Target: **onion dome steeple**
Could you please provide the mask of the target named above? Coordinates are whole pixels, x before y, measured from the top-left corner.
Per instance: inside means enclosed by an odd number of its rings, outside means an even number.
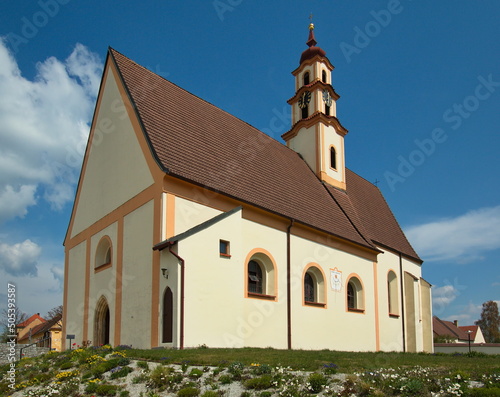
[[[313,58],[315,55],[319,55],[323,57],[326,57],[326,52],[322,49],[321,48],[316,46],[317,42],[314,35],[314,25],[312,22],[309,26],[309,36],[306,44],[310,47],[302,53],[300,60],[300,64],[301,63],[306,60]]]
[[[307,42],[308,48],[302,52],[299,67],[292,72],[295,78],[295,94],[287,101],[292,107],[292,128],[282,136],[288,147],[300,154],[322,182],[341,189],[346,189],[346,181],[344,150],[344,137],[348,131],[342,126],[337,118],[337,108],[336,103],[339,97],[331,84],[331,72],[335,69],[326,56],[325,51],[318,47],[314,32],[314,26],[311,22],[309,26],[309,34]]]

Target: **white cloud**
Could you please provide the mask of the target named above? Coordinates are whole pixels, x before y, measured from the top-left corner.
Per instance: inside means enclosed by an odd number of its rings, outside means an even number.
[[[37,263],[42,249],[35,243],[28,239],[23,242],[10,245],[4,243],[0,243],[0,267],[8,274],[15,276],[27,275],[36,276],[38,272]]]
[[[480,319],[482,308],[481,304],[478,305],[471,302],[467,306],[462,306],[456,314],[449,315],[445,319],[449,321],[453,321],[457,320],[459,324],[463,326],[470,325],[474,325],[474,322]]]
[[[32,185],[21,185],[17,191],[10,185],[0,187],[0,224],[7,219],[15,217],[20,217],[22,218],[26,215],[28,207],[34,205],[36,202],[35,196],[36,186]]]
[[[24,78],[14,58],[0,37],[0,121],[0,140],[2,144],[0,148],[0,221],[25,215],[29,206],[35,205],[38,199],[43,199],[49,203],[53,209],[60,209],[73,198],[73,190],[77,180],[82,153],[89,130],[89,126],[102,72],[102,63],[96,54],[92,53],[83,45],[77,44],[73,51],[64,62],[52,57],[36,65],[37,74],[33,81]],[[40,192],[39,196],[35,195],[35,191]]]
[[[51,272],[55,280],[58,282],[59,286],[59,290],[63,290],[62,289],[64,278],[64,270],[61,268],[54,265],[50,268],[50,272]]]
[[[407,228],[406,234],[415,248],[426,261],[456,261],[460,263],[465,263],[480,259],[485,252],[500,248],[500,206],[496,206],[472,211],[454,218],[449,218]]]
[[[452,285],[446,285],[441,287],[434,287],[432,290],[432,295],[433,311],[435,315],[439,315],[449,305],[456,299],[456,297],[460,295],[460,291]]]

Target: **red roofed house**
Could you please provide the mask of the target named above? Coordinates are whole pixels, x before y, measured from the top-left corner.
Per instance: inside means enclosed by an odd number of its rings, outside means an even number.
[[[452,322],[439,319],[438,317],[434,316],[433,319],[433,332],[435,340],[446,340],[446,343],[469,343],[469,334],[471,343],[485,343],[485,339],[479,326],[475,325],[469,326],[458,326],[458,322],[456,320]]]
[[[41,323],[30,329],[29,332],[18,338],[17,343],[20,344],[28,344],[38,342],[37,346],[42,347],[48,347],[53,350],[61,351],[62,337],[62,315],[58,315],[50,320],[45,320]]]
[[[378,188],[347,168],[344,156],[344,139],[348,131],[337,118],[337,94],[332,85],[332,64],[316,43],[311,25],[307,49],[302,54],[288,102],[292,109],[291,129],[283,135],[284,144],[144,68],[113,49],[109,49],[67,235],[65,241],[64,334],[75,335],[76,343],[128,344],[138,348],[165,347],[260,347],[373,351],[432,351],[431,285],[422,278],[422,261],[406,238]]]
[[[41,324],[42,324],[46,322],[46,320],[41,317],[39,313],[35,313],[37,314],[34,314],[24,321],[16,325],[17,339],[18,341],[30,335],[30,330],[31,330]]]

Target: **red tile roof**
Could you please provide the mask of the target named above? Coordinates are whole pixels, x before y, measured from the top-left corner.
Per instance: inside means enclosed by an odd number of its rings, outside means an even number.
[[[472,331],[470,333],[471,340],[475,340],[479,326],[475,325],[470,325],[472,326],[459,326],[458,328],[463,331],[467,336],[468,331]]]
[[[239,119],[186,91],[134,62],[111,48],[107,62],[114,61],[140,121],[154,157],[163,171],[171,175],[264,209],[371,249],[375,249],[374,243],[378,243],[397,251],[419,262],[419,257],[408,242],[378,188],[368,182],[351,171],[347,171],[347,194],[322,183],[298,154],[284,145]]]
[[[22,322],[17,325],[16,324],[16,328],[24,328],[30,324],[35,320],[38,319],[43,322],[47,321],[41,317],[38,313],[37,313],[33,315],[29,317],[29,318]]]
[[[46,321],[43,323],[39,324],[31,329],[31,333],[29,332],[21,338],[18,340],[21,341],[29,338],[30,333],[32,337],[38,334],[43,333],[53,328],[62,319],[62,315],[57,315],[57,316],[50,320]],[[55,327],[58,328],[62,328],[59,326]]]
[[[453,322],[449,321],[442,320],[435,316],[433,318],[433,331],[435,335],[440,336],[444,336],[448,335],[453,337],[459,340],[467,341],[468,337],[467,330],[464,330],[465,327],[457,327]],[[471,335],[471,340],[475,339]]]

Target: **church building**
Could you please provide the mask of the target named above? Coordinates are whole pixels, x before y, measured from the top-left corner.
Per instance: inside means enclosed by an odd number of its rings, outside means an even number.
[[[332,85],[333,66],[316,41],[312,23],[306,48],[293,74],[296,85],[290,87],[291,127],[283,136],[284,144],[143,67],[110,47],[108,53],[65,243],[64,334],[76,336],[74,342],[95,345],[131,345],[136,348],[251,347],[286,349],[324,349],[350,351],[433,351],[431,285],[422,278],[422,261],[412,248],[378,188],[346,167],[344,140],[348,132],[336,116],[338,95]]]

